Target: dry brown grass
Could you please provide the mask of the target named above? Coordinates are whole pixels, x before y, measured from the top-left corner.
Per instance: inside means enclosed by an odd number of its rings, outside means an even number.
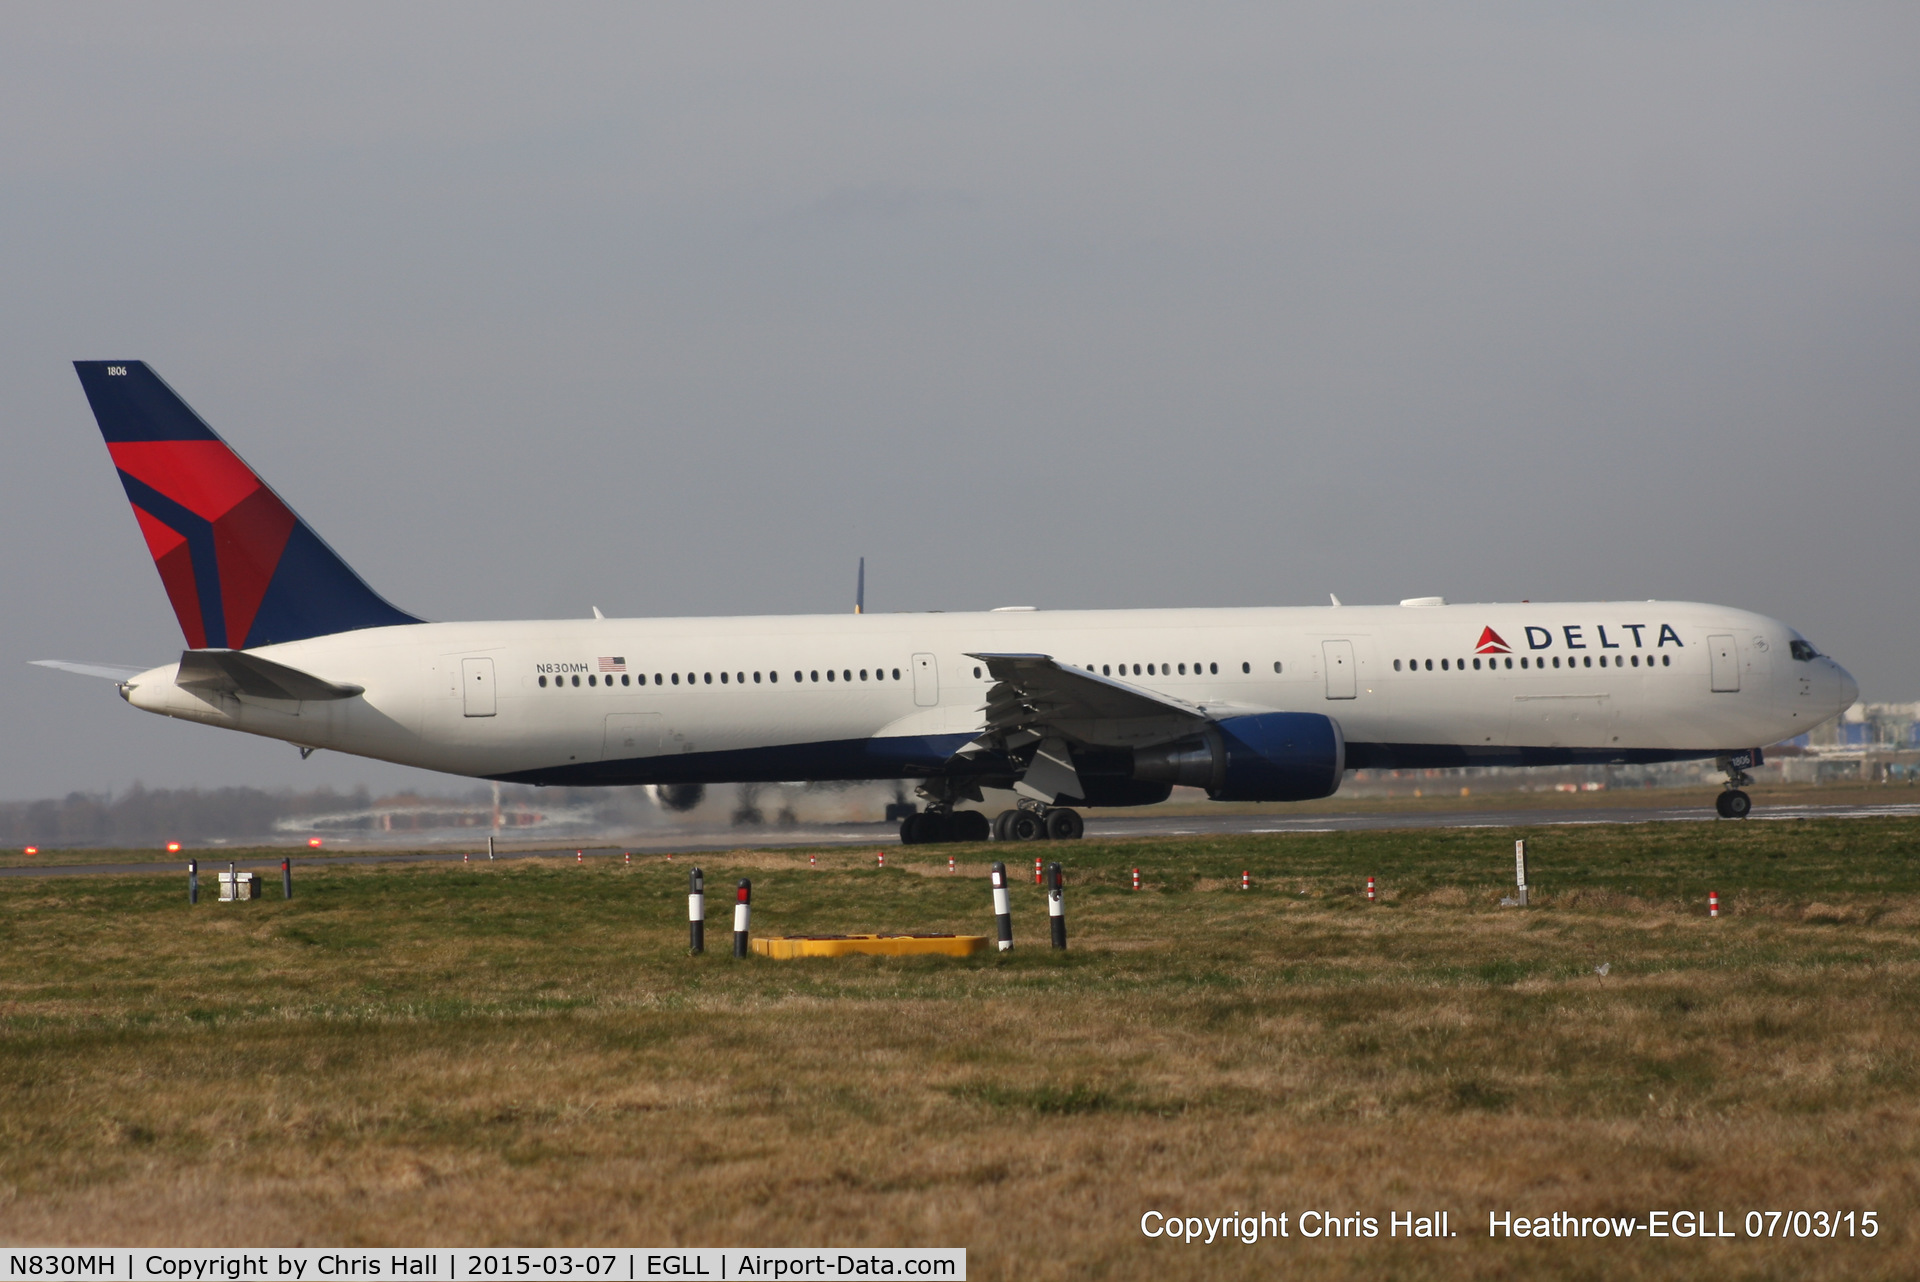
[[[1561,833],[1556,883],[1527,914],[1491,907],[1496,889],[1428,856],[1436,877],[1386,872],[1394,900],[1367,910],[1356,891],[1387,849],[1344,837],[1076,850],[1069,954],[1037,950],[1038,892],[1018,886],[1013,958],[733,962],[718,909],[734,876],[753,876],[762,929],[981,928],[987,908],[980,876],[947,876],[944,850],[880,874],[866,851],[705,858],[718,955],[683,956],[685,861],[636,867],[446,866],[312,873],[294,901],[186,909],[172,877],[14,883],[0,932],[0,1234],[12,1242],[966,1245],[975,1277],[1558,1276],[1910,1277],[1920,1201],[1916,893],[1899,861],[1919,828],[1886,827],[1865,855],[1840,824],[1781,833],[1715,828],[1720,847],[1674,846],[1676,860],[1708,859],[1737,913],[1713,923],[1645,863],[1661,834]],[[1488,1242],[1487,1210],[1631,1214],[1671,1209],[1877,1209],[1884,1229],[1875,1241]],[[1451,1209],[1458,1239],[1171,1244],[1140,1237],[1140,1213],[1340,1212]],[[1570,868],[1633,849],[1633,889]],[[1807,852],[1798,892],[1775,844]],[[1122,889],[1134,863],[1157,889]]]

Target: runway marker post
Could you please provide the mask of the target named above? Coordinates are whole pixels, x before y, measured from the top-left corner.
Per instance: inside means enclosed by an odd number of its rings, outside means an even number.
[[[1004,862],[994,861],[990,867],[990,879],[999,952],[1011,951],[1013,944],[1009,898],[1006,876],[1006,868]]]
[[[631,852],[624,852],[624,866],[629,867],[631,866]]]
[[[1034,883],[1037,887],[1043,884],[1043,872],[1042,857],[1036,856],[1034,862]]]
[[[810,853],[809,860],[810,867],[817,866],[817,854]]]
[[[1048,863],[1046,873],[1051,947],[1063,951],[1067,946],[1067,940],[1063,900],[1063,876],[1061,864],[1057,862]]]
[[[950,854],[949,857],[949,872],[953,873],[957,871],[956,864],[956,859],[954,855]]]
[[[1376,882],[1374,876],[1369,875],[1367,879],[1366,896],[1367,900],[1370,904],[1377,902],[1376,891]]]
[[[1141,885],[1140,876],[1140,871],[1138,867],[1132,868],[1132,889],[1138,891]]]
[[[1241,888],[1244,891],[1250,891],[1250,870],[1243,870]]]
[[[463,852],[463,865],[470,865],[470,854],[466,852]]]
[[[690,888],[688,902],[690,941],[690,954],[697,955],[704,953],[704,877],[701,869],[695,866],[690,873]]]
[[[584,859],[583,852],[579,850],[576,850],[576,860],[577,864],[582,865],[584,864]]]
[[[885,854],[884,850],[876,850],[877,866],[880,870],[885,868]]]
[[[487,840],[487,856],[490,861],[494,860],[495,856],[495,840],[493,836],[489,836]]]
[[[737,959],[749,956],[749,939],[751,883],[749,879],[741,879],[738,884],[734,916],[734,935],[733,954]]]
[[[1515,859],[1517,894],[1517,906],[1526,907],[1529,900],[1527,878],[1526,851],[1526,839],[1517,839],[1515,843]]]
[[[189,880],[189,905],[197,904],[199,892],[197,873],[197,860],[189,860],[188,868]]]
[[[283,883],[283,899],[290,900],[293,894],[293,890],[290,866],[290,858],[283,858],[281,867]]]
[[[1717,918],[1720,914],[1718,891],[1710,891],[1709,898],[1709,912],[1710,918]]]

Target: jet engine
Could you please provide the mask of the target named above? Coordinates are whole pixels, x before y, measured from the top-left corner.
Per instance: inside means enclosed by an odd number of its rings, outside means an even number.
[[[1298,801],[1330,796],[1338,789],[1345,765],[1345,741],[1338,723],[1325,715],[1308,713],[1265,713],[1227,718],[1211,724],[1199,734],[1167,744],[1134,750],[1132,777],[1138,781],[1204,788],[1213,801]]]
[[[700,783],[685,783],[681,784],[648,785],[654,801],[663,809],[672,812],[688,812],[699,806],[705,797],[705,785]]]

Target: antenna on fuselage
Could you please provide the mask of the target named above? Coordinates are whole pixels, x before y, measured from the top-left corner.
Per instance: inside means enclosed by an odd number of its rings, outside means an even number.
[[[1343,605],[1337,595],[1330,592],[1329,595],[1332,606],[1339,607]]]
[[[855,614],[864,614],[864,557],[859,557],[856,590]]]

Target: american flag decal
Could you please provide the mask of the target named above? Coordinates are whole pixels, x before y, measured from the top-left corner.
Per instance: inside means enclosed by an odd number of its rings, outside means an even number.
[[[627,671],[625,657],[618,657],[600,656],[598,660],[598,670],[603,673],[623,673]]]

